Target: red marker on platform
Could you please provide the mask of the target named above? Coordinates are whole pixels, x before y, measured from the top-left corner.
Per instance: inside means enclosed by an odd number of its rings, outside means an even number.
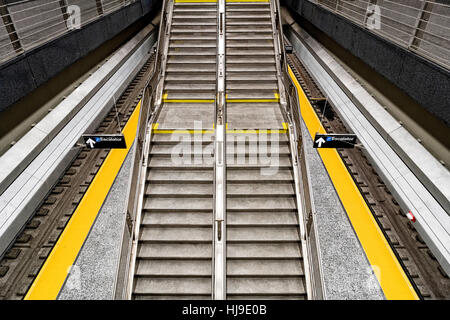
[[[415,222],[416,222],[416,218],[415,217],[410,210],[406,215],[410,220],[410,221]]]

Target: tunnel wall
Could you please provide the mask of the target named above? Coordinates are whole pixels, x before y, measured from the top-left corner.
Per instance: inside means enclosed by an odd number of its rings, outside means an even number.
[[[450,127],[450,71],[438,65],[371,32],[357,25],[344,17],[337,15],[318,5],[306,0],[284,0],[283,3],[300,17],[306,20],[319,30],[331,38],[342,47],[361,60],[408,95],[433,115],[442,121]]]
[[[4,110],[39,87],[69,66],[117,35],[146,15],[160,8],[159,0],[140,0],[121,8],[84,26],[80,30],[75,30],[28,51],[0,65],[0,112]]]

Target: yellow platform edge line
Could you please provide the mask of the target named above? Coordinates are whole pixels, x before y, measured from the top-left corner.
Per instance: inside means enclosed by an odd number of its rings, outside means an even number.
[[[375,274],[387,300],[419,300],[418,296],[400,264],[362,196],[345,166],[338,152],[334,149],[317,149],[356,233]],[[289,74],[299,93],[299,100],[302,116],[307,126],[310,135],[314,138],[316,133],[326,133],[309,101],[289,66]]]
[[[70,268],[74,263],[104,202],[126,157],[135,138],[141,105],[140,101],[122,132],[126,139],[127,149],[119,149],[111,150],[102,165],[68,223],[57,242],[26,295],[24,300],[55,300],[57,297],[64,283]]]

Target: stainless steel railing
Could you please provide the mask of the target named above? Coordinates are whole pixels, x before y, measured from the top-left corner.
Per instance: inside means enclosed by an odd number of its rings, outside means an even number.
[[[282,109],[286,118],[289,123],[289,130],[291,139],[291,150],[296,180],[296,191],[300,206],[299,211],[299,220],[304,258],[305,269],[305,273],[307,284],[308,298],[313,299],[323,299],[323,293],[320,261],[316,239],[316,228],[314,220],[314,207],[309,178],[309,173],[305,155],[305,147],[302,132],[302,121],[297,89],[292,82],[288,71],[288,67],[285,50],[285,44],[281,20],[281,9],[279,0],[271,0],[275,3],[277,34],[278,39],[273,39],[279,42],[279,54],[280,66],[282,70],[282,82],[284,86],[286,99],[286,104]]]
[[[137,242],[138,231],[140,220],[140,203],[142,203],[142,193],[144,189],[146,174],[146,166],[144,165],[147,159],[152,127],[158,116],[160,109],[160,97],[159,86],[162,76],[162,61],[164,60],[165,50],[164,45],[166,41],[168,21],[168,10],[167,5],[171,0],[163,0],[157,44],[152,76],[148,80],[142,93],[141,107],[134,150],[132,167],[129,182],[129,188],[127,196],[126,227],[123,234],[120,263],[118,272],[116,276],[115,295],[115,299],[120,299],[129,298],[130,294],[129,290],[133,274],[133,251]]]
[[[325,8],[330,11],[342,16],[378,35],[395,43],[449,69],[450,67],[450,2],[446,0],[399,0],[395,1],[387,0],[308,0]]]
[[[0,63],[11,59],[31,49],[74,30],[82,27],[93,21],[110,14],[137,1],[138,0],[28,0],[16,1],[0,0]]]

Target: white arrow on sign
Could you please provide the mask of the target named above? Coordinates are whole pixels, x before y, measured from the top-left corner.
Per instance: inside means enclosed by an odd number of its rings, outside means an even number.
[[[315,142],[318,143],[319,149],[322,145],[323,144],[326,142],[322,137]]]
[[[96,142],[90,138],[85,142],[90,146],[91,149],[93,149]]]

